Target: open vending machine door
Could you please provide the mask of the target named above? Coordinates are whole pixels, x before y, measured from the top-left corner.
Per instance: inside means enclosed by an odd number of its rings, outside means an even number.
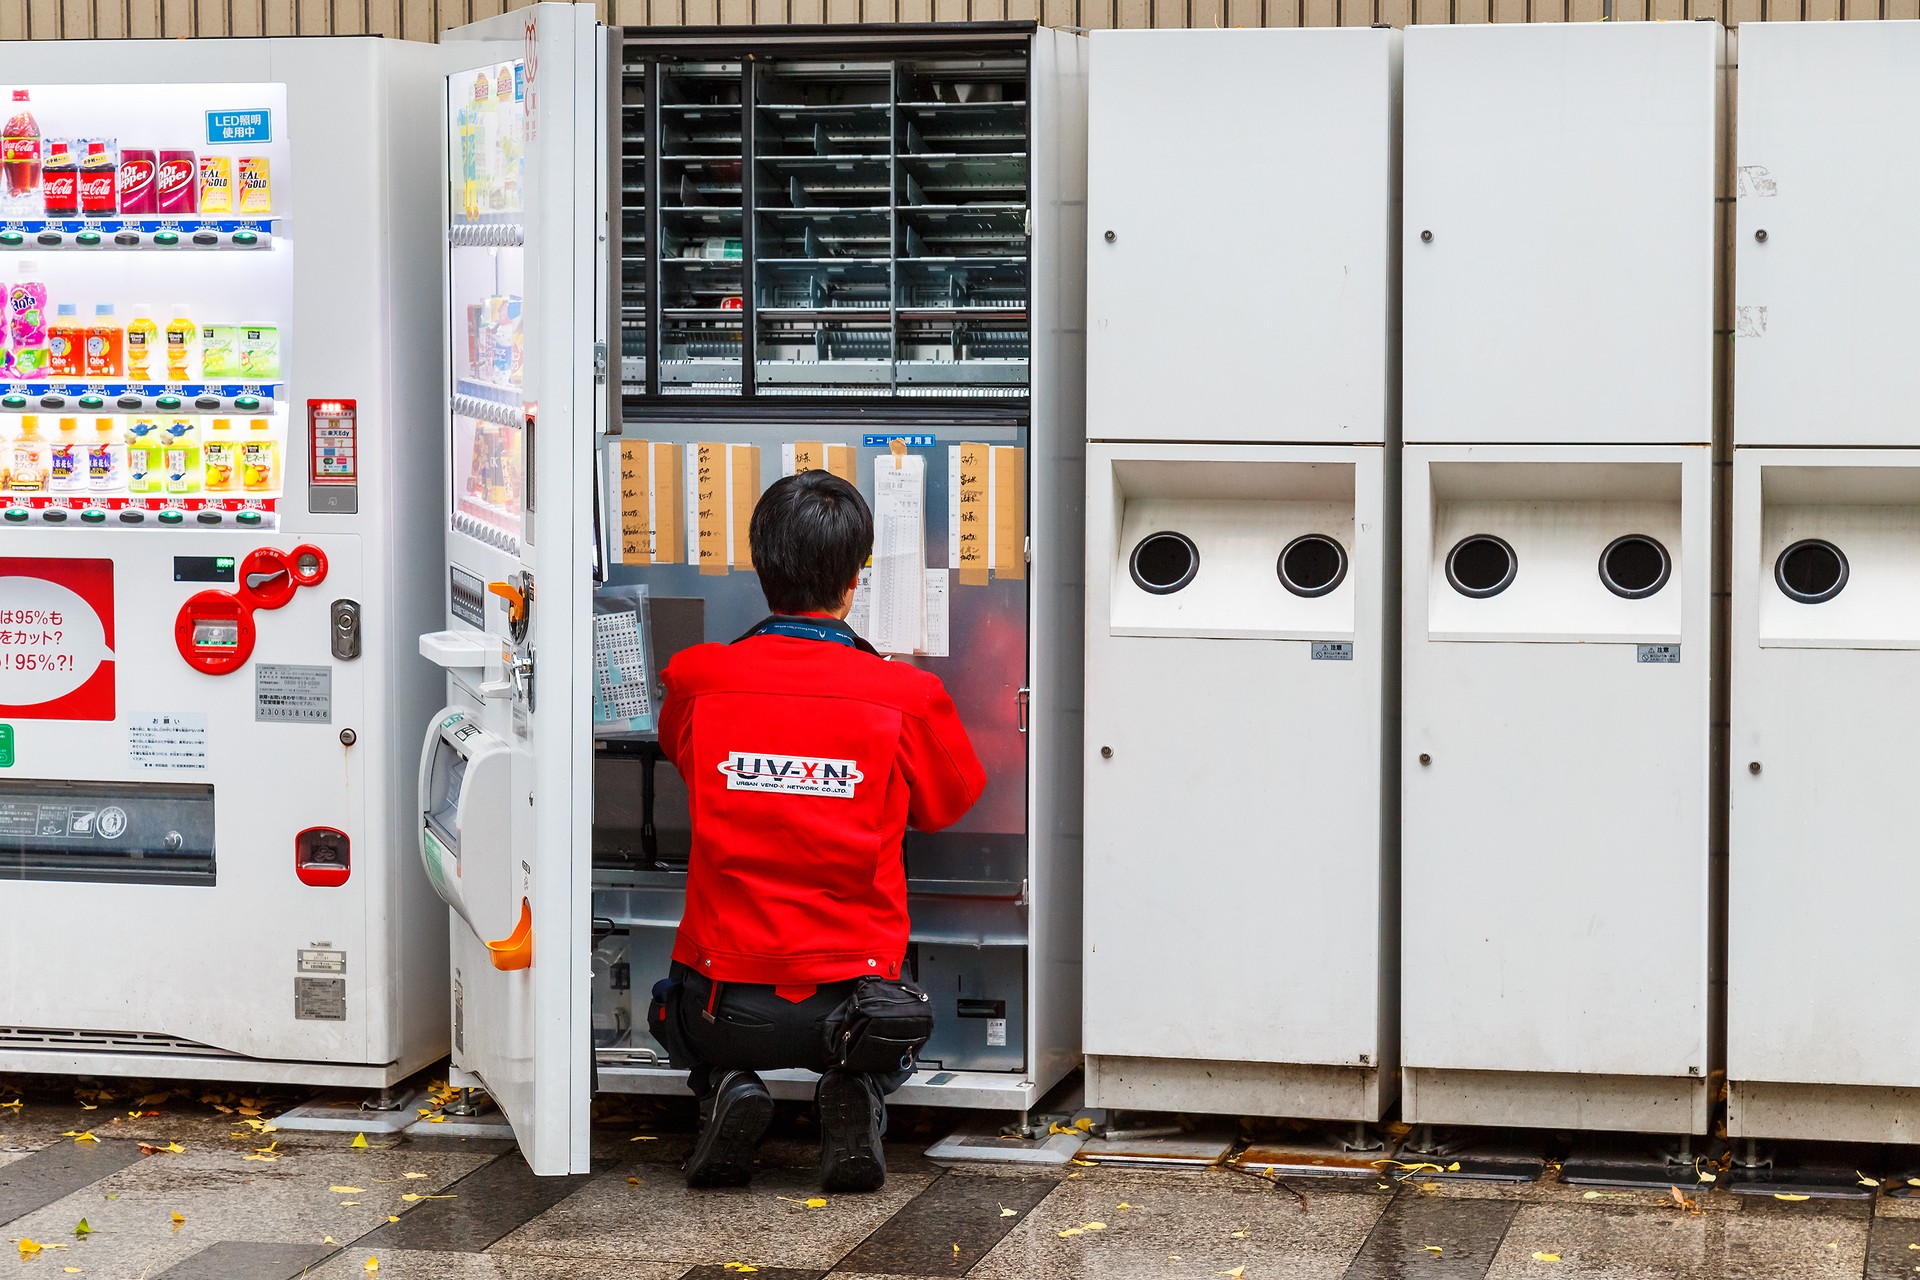
[[[606,36],[589,5],[541,3],[446,33],[455,68],[446,82],[446,349],[445,629],[421,638],[421,650],[446,670],[446,705],[426,728],[419,773],[422,857],[450,911],[454,1084],[484,1088],[506,1116],[532,1169],[541,1175],[586,1171],[591,1090],[590,986],[582,980],[589,942],[591,779],[589,703],[594,437],[606,428],[603,373],[596,373],[595,346],[604,342],[606,164],[603,76]]]

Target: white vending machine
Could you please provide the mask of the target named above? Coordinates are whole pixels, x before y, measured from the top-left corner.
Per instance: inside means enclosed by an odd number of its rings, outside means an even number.
[[[1903,752],[1920,707],[1920,422],[1920,376],[1911,355],[1920,326],[1907,301],[1920,277],[1920,255],[1909,242],[1909,212],[1920,195],[1920,140],[1911,125],[1920,102],[1920,22],[1865,22],[1776,29],[1756,23],[1742,39],[1737,148],[1730,885],[1728,908],[1728,1134],[1736,1136],[1902,1143],[1920,1139],[1920,1038],[1883,975],[1901,971],[1906,905],[1916,882],[1911,846],[1920,812]]]
[[[0,286],[7,296],[0,389],[0,911],[0,1070],[388,1086],[446,1053],[445,952],[438,905],[419,865],[411,793],[420,722],[437,700],[416,636],[438,611],[437,522],[429,500],[439,457],[433,202],[439,137],[418,125],[436,109],[439,62],[432,47],[373,39],[37,42],[0,46],[5,144],[0,170]]]
[[[1417,27],[1406,33],[1403,260],[1404,353],[1403,1118],[1411,1121],[1704,1133],[1709,1099],[1709,895],[1714,647],[1711,622],[1717,205],[1725,32],[1713,22]]]
[[[419,778],[422,852],[452,914],[454,1082],[484,1086],[503,1109],[536,1173],[584,1172],[592,1091],[679,1093],[686,1082],[645,1027],[650,987],[667,974],[691,856],[686,791],[658,748],[659,670],[687,645],[738,638],[767,612],[748,550],[747,520],[763,488],[797,469],[828,468],[862,488],[887,532],[852,624],[894,660],[923,666],[945,680],[989,774],[982,802],[948,832],[909,832],[904,849],[912,930],[905,970],[933,996],[935,1035],[895,1102],[1024,1112],[1078,1063],[1078,732],[1084,78],[1081,37],[1016,22],[830,31],[814,28],[620,30],[595,24],[592,6],[540,4],[449,34],[459,69],[448,80],[446,615],[421,648],[447,671],[446,708],[428,722]],[[811,1098],[811,1074],[768,1072],[776,1097]],[[479,90],[504,76],[527,87],[509,115]]]
[[[1089,137],[1086,685],[1085,1032],[1087,1102],[1095,1106],[1375,1121],[1398,1093],[1397,957],[1398,409],[1394,294],[1400,32],[1336,29],[1101,32],[1093,36]],[[1297,974],[1252,983],[1204,975],[1238,970],[1246,959],[1303,958]],[[1196,271],[1198,230],[1233,269]]]

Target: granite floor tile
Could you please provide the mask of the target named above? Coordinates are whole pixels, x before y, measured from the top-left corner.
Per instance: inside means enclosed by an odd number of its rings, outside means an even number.
[[[370,1274],[380,1280],[680,1280],[687,1269],[684,1263],[654,1263],[630,1261],[585,1262],[575,1259],[543,1259],[483,1254],[367,1248],[357,1245],[342,1250],[302,1280],[369,1280]],[[379,1262],[378,1272],[368,1273],[365,1268],[370,1256]],[[734,1273],[727,1273],[728,1280],[735,1280]]]
[[[1500,1247],[1519,1206],[1512,1203],[1475,1199],[1445,1200],[1420,1190],[1402,1189],[1379,1219],[1346,1274],[1346,1280],[1477,1280],[1484,1275]]]
[[[452,1199],[417,1202],[396,1222],[383,1225],[358,1243],[365,1247],[441,1253],[478,1253],[535,1219],[593,1180],[593,1173],[563,1177],[537,1177],[517,1153],[494,1159],[446,1188]]]
[[[293,1244],[250,1242],[220,1242],[203,1249],[159,1273],[155,1280],[300,1280],[333,1251],[330,1246],[315,1244]]]
[[[763,1267],[755,1270],[756,1280],[821,1280],[827,1273],[817,1269],[797,1269],[778,1267]],[[736,1280],[740,1273],[720,1265],[701,1265],[688,1270],[680,1280]]]
[[[1164,1277],[1207,1277],[1241,1267],[1246,1280],[1335,1280],[1342,1276],[1388,1203],[1388,1195],[1324,1181],[1288,1180],[1306,1196],[1305,1204],[1288,1190],[1221,1170],[1186,1173],[1101,1168],[1076,1171],[1086,1176],[1065,1180],[967,1274],[989,1280],[1026,1280],[1030,1277],[1097,1277],[1101,1280],[1160,1280]]]
[[[1875,1217],[1870,1226],[1863,1280],[1915,1280],[1916,1272],[1920,1272],[1920,1220],[1909,1218]]]
[[[4,1227],[130,1166],[146,1158],[137,1143],[125,1141],[79,1142],[67,1139],[23,1155],[0,1168],[0,1227]]]
[[[1518,1210],[1488,1277],[1493,1280],[1527,1277],[1604,1280],[1839,1280],[1863,1275],[1869,1219],[1861,1213],[1829,1210],[1816,1201],[1776,1206],[1771,1201],[1728,1213],[1687,1213],[1677,1208],[1623,1211],[1524,1205]],[[1558,1255],[1559,1263],[1537,1261],[1535,1253]]]
[[[939,1178],[840,1261],[842,1270],[875,1275],[958,1275],[972,1267],[1059,1184],[1052,1177],[982,1179],[948,1175]]]
[[[686,1188],[677,1171],[653,1163],[631,1163],[596,1178],[553,1209],[494,1245],[493,1252],[526,1256],[680,1261],[690,1265],[727,1263],[829,1269],[933,1181],[930,1174],[893,1172],[882,1190],[868,1195],[821,1196],[812,1164],[800,1169],[761,1166],[750,1188],[696,1191]],[[824,1197],[828,1204],[809,1210],[807,1200]]]
[[[68,1244],[57,1256],[61,1266],[75,1265],[97,1280],[133,1280],[158,1273],[212,1245],[226,1242],[347,1243],[446,1187],[488,1158],[459,1151],[427,1151],[400,1144],[357,1151],[350,1148],[351,1135],[278,1134],[184,1144],[183,1154],[153,1154],[7,1225],[4,1235]],[[272,1160],[247,1160],[269,1142],[275,1143]],[[74,1228],[84,1217],[94,1233],[76,1238]],[[0,1175],[21,1167],[18,1161]]]

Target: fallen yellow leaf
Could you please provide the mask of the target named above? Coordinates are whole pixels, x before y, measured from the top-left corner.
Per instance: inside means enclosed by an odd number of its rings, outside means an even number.
[[[811,1210],[823,1208],[827,1206],[828,1202],[825,1198],[808,1198],[804,1203],[804,1207]]]
[[[329,1236],[324,1236],[322,1242],[323,1244],[330,1245],[336,1245],[337,1243],[333,1237]]]
[[[356,1200],[348,1200],[339,1202],[341,1207],[354,1207],[358,1206],[363,1202]]]
[[[1442,1246],[1426,1245],[1421,1247],[1426,1251],[1430,1252],[1436,1257],[1443,1256],[1443,1250]]]
[[[1230,1233],[1230,1238],[1237,1239],[1244,1239],[1248,1237],[1248,1233],[1244,1228]]]
[[[438,1124],[446,1122],[447,1116],[443,1114],[437,1114],[430,1117],[428,1122]]]
[[[82,1274],[82,1268],[69,1266],[63,1268],[63,1272],[69,1274]]]
[[[630,1176],[626,1179],[629,1185],[640,1185],[641,1180],[635,1176]]]
[[[1105,1230],[1108,1226],[1104,1222],[1096,1221],[1092,1221],[1084,1224],[1084,1230],[1093,1231]]]
[[[1078,1158],[1074,1158],[1069,1162],[1077,1166],[1091,1167],[1094,1162]]]
[[[1556,1253],[1549,1253],[1536,1251],[1532,1256],[1535,1261],[1557,1263],[1561,1261],[1561,1257]]]
[[[16,1241],[20,1256],[23,1260],[30,1259],[38,1255],[45,1248],[41,1244],[29,1238],[22,1238]]]
[[[1129,1211],[1132,1207],[1128,1202],[1122,1202],[1116,1205],[1116,1210],[1121,1211]]]
[[[1218,1276],[1230,1277],[1234,1280],[1244,1280],[1245,1270],[1244,1264],[1230,1270],[1214,1273]]]
[[[1073,1121],[1073,1128],[1085,1132],[1089,1132],[1093,1126],[1093,1121],[1089,1118],[1083,1117]]]
[[[356,1135],[350,1144],[350,1148],[362,1150],[367,1149],[369,1145],[364,1134],[364,1132]]]
[[[1877,1188],[1881,1185],[1878,1180],[1869,1177],[1862,1172],[1856,1170],[1856,1174],[1859,1181],[1859,1185],[1871,1188]]]
[[[64,1131],[61,1136],[71,1137],[77,1143],[98,1141],[97,1137],[90,1131]]]
[[[1792,1202],[1802,1202],[1810,1199],[1810,1195],[1790,1193],[1774,1193],[1773,1197],[1777,1200]]]
[[[13,1109],[17,1111],[23,1109],[24,1104],[22,1099],[18,1099],[7,1103],[0,1103],[0,1109]]]
[[[1059,1237],[1064,1238],[1078,1236],[1084,1234],[1084,1229],[1079,1227],[1071,1227],[1058,1232]]]
[[[87,1219],[83,1217],[77,1224],[73,1230],[73,1234],[77,1237],[82,1237],[94,1233],[94,1229],[90,1225]]]
[[[81,1109],[88,1111],[98,1109],[97,1105],[84,1102],[80,1102]]]
[[[329,1193],[345,1195],[364,1193],[364,1189],[356,1186],[344,1185],[333,1185],[328,1187]]]
[[[657,1135],[638,1135],[630,1138],[630,1142],[651,1141],[658,1140]]]
[[[1011,1208],[1001,1207],[999,1216],[1004,1218],[1017,1216],[1017,1212]]]
[[[363,1266],[364,1271],[370,1275],[376,1274],[379,1269],[379,1263],[377,1257],[370,1255],[366,1260]]]
[[[430,1176],[422,1172],[407,1171],[402,1173],[401,1178],[407,1180],[422,1180]]]
[[[397,1223],[400,1219],[398,1215],[388,1214],[388,1221],[391,1223]]]
[[[1446,1167],[1446,1172],[1460,1172],[1462,1165],[1457,1161]]]
[[[185,1223],[186,1219],[184,1215],[176,1211],[171,1213],[171,1221],[174,1228],[176,1230]]]
[[[444,1200],[457,1198],[456,1194],[425,1195],[414,1193],[403,1193],[400,1198],[406,1202],[415,1202],[427,1200]]]

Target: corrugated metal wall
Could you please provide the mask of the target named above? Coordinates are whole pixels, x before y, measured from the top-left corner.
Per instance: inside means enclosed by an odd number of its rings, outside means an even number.
[[[1724,21],[1920,18],[1920,0],[597,0],[602,18],[627,25],[928,21],[1022,19],[1086,27],[1313,26],[1425,23],[1718,18]],[[439,30],[523,6],[528,0],[0,0],[0,39],[377,33],[430,40]]]

